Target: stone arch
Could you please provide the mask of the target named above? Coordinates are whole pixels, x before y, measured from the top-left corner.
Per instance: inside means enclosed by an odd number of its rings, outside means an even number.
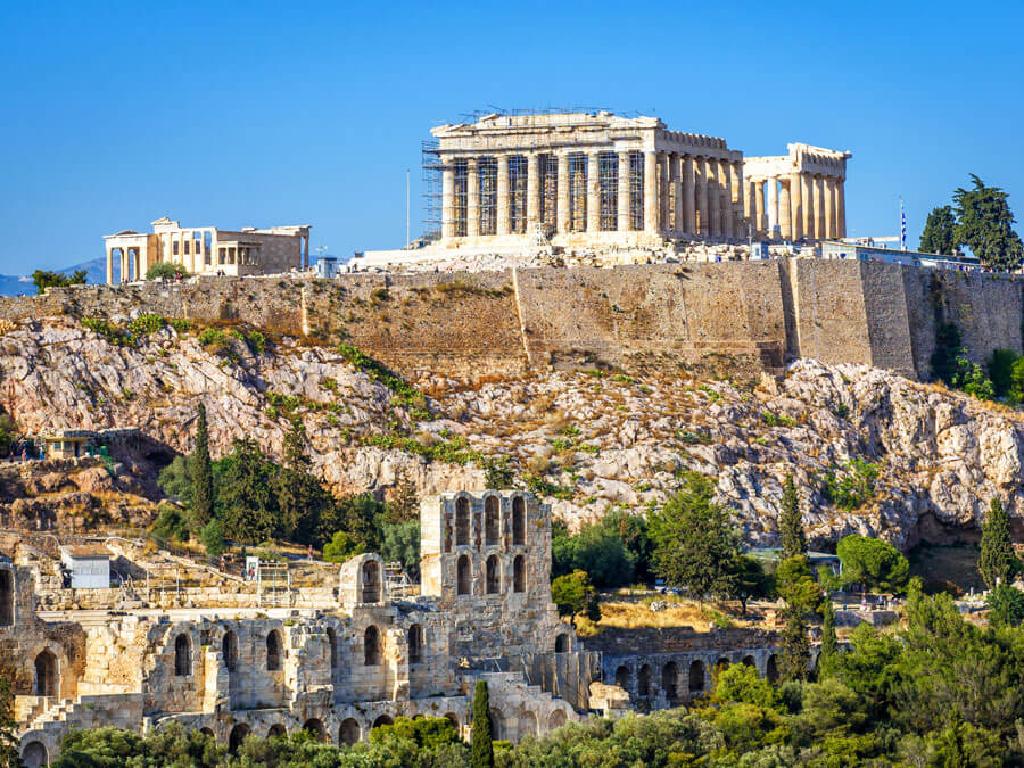
[[[450,711],[444,714],[444,716],[447,719],[452,723],[455,728],[457,732],[460,731],[461,726],[459,718],[457,714]]]
[[[519,495],[514,495],[512,501],[512,541],[513,545],[526,545],[526,506],[525,499]]]
[[[753,655],[748,654],[744,656],[741,663],[745,666],[751,667],[756,669],[756,663]]]
[[[250,733],[250,727],[245,723],[237,723],[231,730],[229,734],[228,744],[230,753],[235,754],[244,740]]]
[[[730,666],[730,662],[728,658],[724,657],[720,657],[717,661],[715,666],[716,672],[720,672],[726,669]]]
[[[637,677],[637,695],[641,697],[646,697],[651,695],[651,687],[652,673],[650,665],[645,663],[639,669]]]
[[[381,715],[374,720],[371,726],[371,730],[378,727],[384,726],[388,726],[393,725],[393,719],[385,714]]]
[[[212,728],[208,727],[203,727],[198,730],[201,734],[209,738],[214,739],[216,738],[215,734]]]
[[[41,741],[32,741],[27,744],[23,750],[21,759],[22,763],[25,768],[42,768],[50,764],[47,750]]]
[[[526,592],[526,570],[525,557],[521,554],[514,556],[513,563],[513,593],[522,593]]]
[[[499,544],[500,531],[499,514],[499,500],[497,496],[490,495],[485,498],[485,544],[488,546],[495,546]]]
[[[15,598],[16,594],[14,574],[13,570],[3,567],[0,571],[0,626],[10,626],[14,624],[15,608]]]
[[[559,633],[555,639],[554,649],[555,653],[562,653],[570,651],[570,639],[568,633]]]
[[[766,665],[766,676],[769,681],[774,683],[778,681],[779,677],[778,664],[777,656],[773,653],[768,657]]]
[[[267,738],[285,738],[287,735],[287,729],[282,723],[278,723],[271,726],[268,732]]]
[[[458,497],[455,503],[455,537],[457,546],[468,546],[470,543],[470,503],[468,498],[464,497]]]
[[[457,595],[470,595],[472,590],[472,573],[470,557],[465,554],[458,556],[457,565]]]
[[[235,670],[238,663],[238,642],[236,632],[229,630],[224,633],[222,640],[222,655],[225,666],[228,670]]]
[[[538,722],[536,714],[532,710],[524,709],[520,711],[518,722],[518,737],[520,740],[526,737],[536,737],[538,734]]]
[[[627,691],[630,689],[631,677],[629,668],[625,665],[620,665],[615,672],[615,684]]]
[[[674,661],[670,661],[662,667],[661,682],[661,688],[666,698],[671,703],[678,701],[678,664]]]
[[[561,727],[565,725],[567,721],[566,713],[564,709],[555,709],[550,714],[548,718],[548,727],[553,730]]]
[[[423,662],[424,633],[421,625],[416,624],[409,628],[407,635],[407,643],[409,664],[417,664]]]
[[[266,669],[269,671],[277,671],[281,670],[283,653],[283,639],[280,630],[274,629],[266,636]]]
[[[323,722],[317,718],[308,718],[303,725],[303,731],[310,735],[318,741],[325,741],[325,732]]]
[[[505,739],[504,715],[499,709],[491,708],[488,713],[488,718],[490,726],[492,739],[496,741]]]
[[[350,746],[356,744],[360,739],[361,733],[361,729],[358,721],[351,717],[343,720],[339,727],[338,743]]]
[[[367,559],[362,566],[362,595],[361,602],[366,603],[378,603],[382,601],[382,582],[380,562],[374,559]]]
[[[60,683],[59,663],[55,654],[47,648],[35,656],[33,668],[34,675],[33,682],[33,693],[37,696],[55,697],[59,695]]]
[[[499,557],[493,554],[486,559],[486,594],[492,595],[501,593],[500,587],[501,583]]]
[[[381,641],[379,629],[374,625],[369,625],[364,632],[364,666],[378,666],[381,662]]]
[[[702,660],[695,660],[689,665],[688,680],[688,689],[691,694],[702,693],[705,688],[705,666]]]
[[[174,643],[174,675],[177,677],[188,677],[192,675],[192,645],[190,636],[185,633],[176,635]]]
[[[336,671],[338,664],[338,643],[337,634],[333,627],[328,627],[326,632],[327,640],[327,651],[329,655],[329,666],[332,672]]]

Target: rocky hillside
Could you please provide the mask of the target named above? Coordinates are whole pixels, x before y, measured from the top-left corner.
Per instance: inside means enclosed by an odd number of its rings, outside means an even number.
[[[271,341],[243,329],[176,330],[165,323],[130,334],[109,326],[86,328],[64,317],[10,327],[0,339],[0,402],[27,434],[55,427],[137,427],[175,451],[188,451],[197,403],[208,405],[213,453],[226,452],[235,437],[251,437],[271,453],[279,452],[291,417],[304,420],[314,465],[337,494],[386,489],[404,476],[424,493],[485,485],[488,467],[549,497],[559,515],[572,522],[595,518],[615,504],[638,510],[665,500],[683,470],[716,474],[721,498],[735,507],[751,542],[774,544],[776,510],[784,475],[793,472],[804,494],[806,524],[820,544],[853,531],[882,535],[905,547],[922,538],[934,540],[974,527],[992,494],[1003,496],[1015,514],[1021,507],[1021,447],[1024,425],[1017,414],[934,386],[917,384],[879,370],[853,366],[826,367],[807,360],[794,365],[782,381],[766,377],[758,382],[695,381],[663,375],[637,378],[614,372],[552,373],[513,380],[482,375],[474,386],[441,378],[412,383],[428,396],[425,401],[412,396],[347,348],[309,345],[308,340],[282,338]]]

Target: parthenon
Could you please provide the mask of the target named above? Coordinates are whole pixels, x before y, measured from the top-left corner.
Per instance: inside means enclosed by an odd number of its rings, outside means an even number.
[[[747,158],[721,138],[669,130],[658,117],[623,117],[606,112],[553,114],[487,115],[473,123],[443,125],[433,129],[442,177],[441,244],[450,247],[504,245],[526,236],[570,247],[659,245],[666,240],[740,241],[753,237],[764,239],[816,240],[843,235],[845,218],[843,186],[849,153],[790,143],[788,156]]]

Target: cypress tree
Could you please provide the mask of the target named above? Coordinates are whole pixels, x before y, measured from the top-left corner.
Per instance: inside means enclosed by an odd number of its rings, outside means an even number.
[[[792,474],[785,479],[778,526],[783,550],[782,558],[786,559],[807,553],[807,543],[802,523],[802,518],[799,499]]]
[[[837,651],[837,646],[835,626],[835,615],[831,597],[827,595],[823,607],[823,619],[821,643],[817,666],[818,672],[818,679],[821,680],[831,675],[833,666]]]
[[[195,447],[189,462],[190,477],[192,486],[192,527],[197,531],[203,528],[213,516],[214,494],[212,468],[208,445],[208,429],[205,405],[200,403],[198,409],[198,420]]]
[[[1016,574],[1019,566],[1010,538],[1008,517],[1000,500],[996,497],[991,500],[989,512],[983,525],[981,543],[981,551],[978,566],[982,578],[989,589],[993,589],[999,584],[1009,584]]]
[[[810,655],[810,646],[806,621],[800,611],[792,608],[786,608],[786,622],[783,630],[779,668],[781,681],[803,680],[807,678]]]
[[[489,696],[487,682],[480,680],[476,683],[472,706],[472,724],[470,762],[471,768],[494,768],[494,757],[493,742],[489,717]]]

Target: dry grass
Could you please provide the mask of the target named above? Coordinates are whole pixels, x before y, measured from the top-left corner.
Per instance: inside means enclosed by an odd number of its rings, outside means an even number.
[[[655,600],[647,600],[640,602],[601,602],[602,619],[596,624],[598,629],[607,627],[629,629],[645,627],[661,628],[680,627],[689,627],[699,632],[706,632],[710,630],[717,616],[725,616],[733,626],[754,626],[753,622],[739,619],[738,612],[729,605],[713,606],[707,603],[702,607],[696,602],[673,596],[658,596],[658,601],[667,603],[667,607],[660,611],[652,611],[649,604]]]

